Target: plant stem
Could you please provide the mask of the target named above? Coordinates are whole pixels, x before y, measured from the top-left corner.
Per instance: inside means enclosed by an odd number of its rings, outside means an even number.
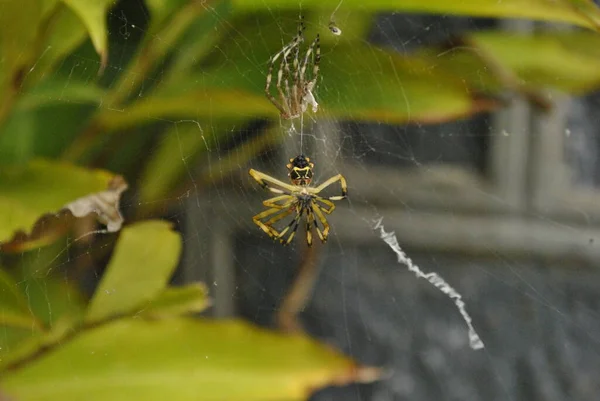
[[[317,249],[321,244],[316,240],[310,248],[304,241],[305,248],[296,279],[286,295],[276,317],[279,328],[283,331],[289,333],[295,333],[304,331],[297,317],[299,312],[303,310],[314,287],[318,272],[318,253]]]

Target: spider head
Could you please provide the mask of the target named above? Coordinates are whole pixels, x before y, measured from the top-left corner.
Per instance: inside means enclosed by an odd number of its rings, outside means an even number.
[[[289,170],[289,174],[291,181],[293,185],[304,186],[308,186],[311,182],[313,175],[313,170],[314,164],[310,162],[309,158],[302,155],[297,156],[297,157],[290,159],[290,163],[286,166]]]

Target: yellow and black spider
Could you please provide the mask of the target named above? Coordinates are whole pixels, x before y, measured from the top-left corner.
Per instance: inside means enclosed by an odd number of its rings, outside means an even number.
[[[317,82],[320,58],[320,39],[318,33],[314,40],[308,47],[305,54],[300,55],[300,46],[304,40],[305,26],[301,15],[298,32],[293,40],[271,58],[266,79],[265,93],[267,97],[279,111],[282,118],[288,120],[300,117],[310,105],[314,113],[318,110],[318,104],[312,92]],[[277,73],[276,88],[279,100],[271,92],[271,84],[274,65],[281,58]],[[308,68],[312,62],[312,70]]]
[[[308,245],[312,245],[311,223],[313,225],[321,241],[326,242],[330,228],[324,214],[331,214],[335,207],[333,202],[347,198],[347,186],[345,178],[340,174],[332,177],[317,187],[311,187],[314,165],[309,158],[302,155],[292,158],[287,166],[291,184],[285,183],[270,176],[250,168],[249,174],[264,188],[279,195],[263,201],[263,205],[270,208],[252,217],[253,221],[267,234],[274,240],[278,240],[285,245],[289,244],[293,239],[302,217],[305,216],[307,241]],[[340,180],[342,194],[338,196],[320,197],[319,193],[325,188]],[[273,224],[295,212],[296,216],[287,226],[280,231],[274,228]],[[317,220],[322,224],[322,231],[318,224]],[[289,232],[288,238],[284,237]]]

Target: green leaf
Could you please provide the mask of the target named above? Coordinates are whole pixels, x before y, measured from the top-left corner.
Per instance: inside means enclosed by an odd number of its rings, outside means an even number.
[[[463,77],[465,84],[475,92],[500,95],[507,90],[522,94],[535,104],[545,109],[551,106],[549,95],[544,92],[545,89],[553,89],[576,95],[580,95],[596,90],[600,87],[600,35],[584,32],[548,32],[532,34],[523,34],[494,31],[485,31],[472,34],[453,40],[452,47],[440,46],[422,49],[417,52],[422,56],[429,57],[432,71],[443,71]]]
[[[158,93],[147,97],[135,103],[121,112],[103,109],[99,122],[106,130],[119,130],[140,124],[149,123],[161,118],[184,118],[189,117],[209,119],[214,118],[246,118],[254,116],[269,116],[274,118],[278,115],[276,110],[264,96],[239,89],[225,89],[200,87],[183,93]],[[219,104],[218,109],[211,106]],[[189,86],[193,85],[193,79]]]
[[[359,367],[348,358],[306,337],[277,334],[236,321],[216,321],[179,318],[166,320],[148,321],[140,319],[122,319],[85,332],[43,357],[16,370],[4,373],[1,383],[3,390],[19,401],[96,400],[128,401],[134,399],[184,401],[227,401],[304,400],[315,390],[331,384],[341,385],[360,379],[367,381],[376,379],[379,374],[378,370]]]
[[[81,104],[90,104],[97,105],[101,103],[102,99],[105,94],[105,90],[99,87],[94,82],[81,82],[81,81],[53,76],[52,78],[43,81],[30,89],[21,96],[15,108],[15,112],[29,110],[45,106],[68,103]]]
[[[0,128],[0,164],[23,164],[36,157],[54,157],[59,156],[66,144],[70,143],[75,136],[79,134],[96,107],[91,98],[100,95],[93,93],[95,87],[91,85],[87,88],[74,81],[63,87],[64,93],[60,89],[61,80],[51,80],[23,95],[17,103],[5,125]]]
[[[0,371],[7,366],[15,362],[35,353],[42,345],[42,339],[45,333],[36,327],[31,327],[27,328],[23,327],[5,326],[0,325]]]
[[[84,310],[85,302],[83,296],[73,283],[68,282],[66,279],[57,277],[35,277],[31,276],[25,278],[19,282],[19,287],[22,293],[27,293],[27,304],[29,309],[34,313],[36,317],[48,327],[53,326],[55,322],[62,318],[77,318],[81,316]]]
[[[63,279],[52,277],[33,277],[26,274],[17,276],[18,281],[0,269],[0,368],[31,355],[47,344],[51,344],[67,335],[77,323],[82,313],[85,303],[82,295],[72,284]],[[25,264],[32,263],[33,252],[25,253],[24,258],[29,259]]]
[[[321,59],[321,76],[328,77],[318,84],[315,94],[321,106],[314,118],[333,118],[396,123],[415,122],[429,123],[453,119],[496,107],[492,100],[474,98],[465,87],[460,77],[441,71],[431,72],[429,59],[415,56],[403,56],[364,45],[337,46],[335,51],[323,50],[328,56]],[[264,95],[265,68],[260,69],[251,58],[233,57],[228,65],[221,65],[201,76],[185,78],[179,85],[185,88],[178,92],[176,84],[138,102],[123,112],[107,111],[103,113],[102,125],[111,130],[125,127],[156,118],[228,118],[246,116],[269,118],[279,118],[279,112]],[[348,82],[360,82],[360,85],[349,85]],[[350,64],[353,68],[339,68]],[[240,70],[246,71],[243,75],[238,74]],[[263,59],[269,59],[266,52]]]
[[[30,113],[14,110],[4,125],[0,127],[0,165],[15,165],[13,164],[23,165],[27,162],[34,156],[36,131],[37,125],[35,120]]]
[[[37,29],[42,17],[42,6],[38,0],[5,0],[0,3],[0,124],[2,123],[9,111],[25,76],[25,68],[34,56],[34,45],[37,34]]]
[[[206,309],[210,304],[208,297],[208,290],[204,284],[200,283],[194,283],[181,287],[168,287],[153,300],[147,309],[143,309],[142,316],[149,316],[155,318],[164,318],[193,313],[199,313]]]
[[[578,95],[597,89],[600,85],[600,35],[584,32],[554,32],[538,33],[532,36],[520,35],[512,35],[508,36],[499,32],[483,32],[471,35],[473,44],[494,57],[495,62],[504,66],[515,73],[523,84],[536,87],[551,88]]]
[[[189,0],[144,0],[147,6],[151,17],[150,21],[151,26],[148,31],[152,34],[156,34],[174,14],[189,2]]]
[[[412,122],[433,123],[454,119],[492,108],[496,106],[493,101],[474,97],[459,77],[442,70],[432,71],[429,60],[414,56],[402,56],[396,53],[389,53],[372,47],[355,45],[346,47],[338,47],[330,57],[322,59],[322,74],[327,77],[316,90],[317,97],[323,108],[317,113],[317,117],[331,114],[341,119],[346,119],[400,123]],[[360,83],[360,85],[349,85],[348,82]],[[340,67],[352,65],[352,69]]]
[[[73,334],[74,329],[80,322],[73,316],[66,316],[57,320],[48,331],[38,331],[31,328],[27,329],[15,328],[10,327],[6,328],[0,327],[0,361],[0,370],[17,365],[41,350],[41,349],[55,345],[61,342],[68,336]]]
[[[472,0],[468,1],[424,0],[374,0],[370,1],[356,0],[345,0],[340,7],[340,10],[360,12],[370,11],[385,12],[428,13],[450,15],[463,15],[483,17],[518,18],[572,23],[580,26],[598,30],[600,23],[600,11],[591,0],[501,0]],[[285,0],[233,0],[234,9],[239,12],[254,12],[266,9],[275,10],[287,9],[297,11],[298,7],[296,3]],[[302,9],[321,9],[334,10],[340,2],[336,0],[306,0],[302,2]]]
[[[108,10],[115,2],[115,0],[61,0],[76,13],[86,27],[95,48],[101,59],[101,65],[104,66],[107,60],[107,38],[108,34],[106,22]]]
[[[119,80],[110,92],[106,103],[117,109],[144,81],[154,70],[163,57],[177,47],[177,43],[191,25],[195,29],[200,22],[210,18],[210,11],[214,11],[209,3],[205,2],[182,0],[148,0],[148,5],[151,15],[150,24],[144,37],[144,41],[140,47],[134,59],[120,75]],[[187,49],[177,49],[176,54],[187,51]],[[195,38],[197,43],[199,38]]]
[[[110,173],[100,170],[91,170],[64,163],[48,161],[41,159],[35,159],[24,165],[14,166],[5,165],[0,167],[0,244],[11,240],[16,232],[31,233],[36,222],[45,214],[56,213],[72,202],[86,196],[106,190],[116,177]]]
[[[50,17],[43,33],[43,41],[40,45],[41,53],[35,62],[35,66],[29,73],[27,78],[28,82],[35,81],[42,79],[52,72],[53,67],[61,60],[70,53],[87,38],[87,31],[82,21],[75,13],[72,9],[61,3],[58,3],[53,13]]]
[[[163,291],[167,284],[169,279],[177,265],[181,249],[181,241],[179,235],[172,230],[171,224],[165,221],[148,221],[132,225],[123,229],[108,267],[93,297],[87,312],[86,321],[91,322],[100,321],[110,317],[135,312],[145,308],[158,295]]]
[[[194,19],[186,31],[176,45],[176,51],[173,52],[173,57],[172,64],[167,72],[167,81],[174,80],[190,70],[195,64],[199,63],[210,50],[213,50],[215,45],[228,31],[223,27],[228,22],[227,18],[231,15],[231,0],[218,0],[213,2],[211,8]]]
[[[227,120],[204,122],[189,121],[175,123],[172,128],[168,129],[164,132],[161,140],[154,151],[140,178],[139,197],[140,204],[147,205],[156,202],[163,198],[174,188],[186,174],[195,174],[193,166],[199,155],[210,151],[216,144],[215,138],[227,135],[234,126],[240,127],[244,122],[228,118]]]
[[[38,24],[40,23],[42,16],[42,10],[39,0],[4,0],[0,6],[0,59],[3,63],[0,63],[0,81],[6,84],[5,80],[11,77],[15,70],[27,64],[33,55],[33,46],[36,37]],[[4,89],[4,86],[0,86],[0,89]]]
[[[29,309],[27,300],[15,281],[9,274],[0,268],[0,326],[8,326],[26,328],[30,329],[39,327],[39,323],[35,318]]]

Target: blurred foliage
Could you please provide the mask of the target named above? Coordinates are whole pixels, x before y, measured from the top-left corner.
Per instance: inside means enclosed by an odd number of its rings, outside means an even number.
[[[302,400],[312,389],[334,383],[340,384],[358,380],[368,380],[378,376],[378,370],[358,366],[349,359],[305,337],[271,333],[237,321],[219,322],[188,318],[183,315],[200,311],[208,305],[206,290],[203,285],[191,285],[179,288],[167,287],[168,280],[176,266],[181,249],[181,240],[166,221],[151,220],[131,225],[122,230],[113,256],[100,284],[88,305],[73,295],[69,311],[60,307],[63,297],[60,291],[45,287],[44,301],[55,316],[49,322],[32,307],[36,299],[13,277],[4,271],[0,276],[0,312],[3,334],[0,338],[0,368],[3,368],[1,386],[10,395],[19,400],[97,399],[128,400],[134,397],[146,400],[161,400],[167,398],[175,400],[209,399],[213,400],[250,399]],[[44,286],[58,282],[43,276],[32,279]],[[29,329],[28,339],[18,342],[13,339]]]
[[[297,32],[298,2],[275,0],[149,0],[116,4],[113,0],[5,0],[0,3],[0,243],[4,267],[0,272],[0,388],[19,400],[98,399],[165,399],[302,399],[324,385],[376,379],[378,371],[358,366],[339,354],[304,337],[270,333],[239,322],[213,322],[184,316],[200,312],[210,305],[206,287],[200,283],[174,288],[167,285],[178,263],[182,241],[166,222],[152,220],[131,225],[121,232],[108,265],[90,301],[77,288],[79,264],[90,258],[99,260],[112,250],[113,237],[73,261],[62,258],[71,246],[58,240],[71,228],[85,246],[96,225],[88,218],[74,218],[92,213],[106,224],[119,206],[120,194],[109,190],[114,179],[124,175],[138,197],[129,215],[151,216],[174,199],[223,179],[283,138],[278,112],[263,94],[268,59]],[[511,96],[523,96],[542,109],[553,107],[548,89],[579,95],[599,89],[600,80],[600,10],[589,0],[476,0],[465,2],[434,1],[344,0],[334,17],[343,35],[331,35],[326,28],[340,0],[302,0],[308,39],[321,32],[322,52],[321,74],[315,92],[320,108],[313,118],[372,121],[395,124],[443,122],[502,107]],[[576,25],[575,30],[509,34],[500,30],[467,33],[446,43],[430,44],[406,53],[376,47],[366,41],[377,12],[431,13],[503,18],[523,18]],[[267,125],[253,136],[245,131],[258,120]],[[21,253],[19,260],[11,259],[9,252]],[[76,213],[73,203],[86,206]]]

